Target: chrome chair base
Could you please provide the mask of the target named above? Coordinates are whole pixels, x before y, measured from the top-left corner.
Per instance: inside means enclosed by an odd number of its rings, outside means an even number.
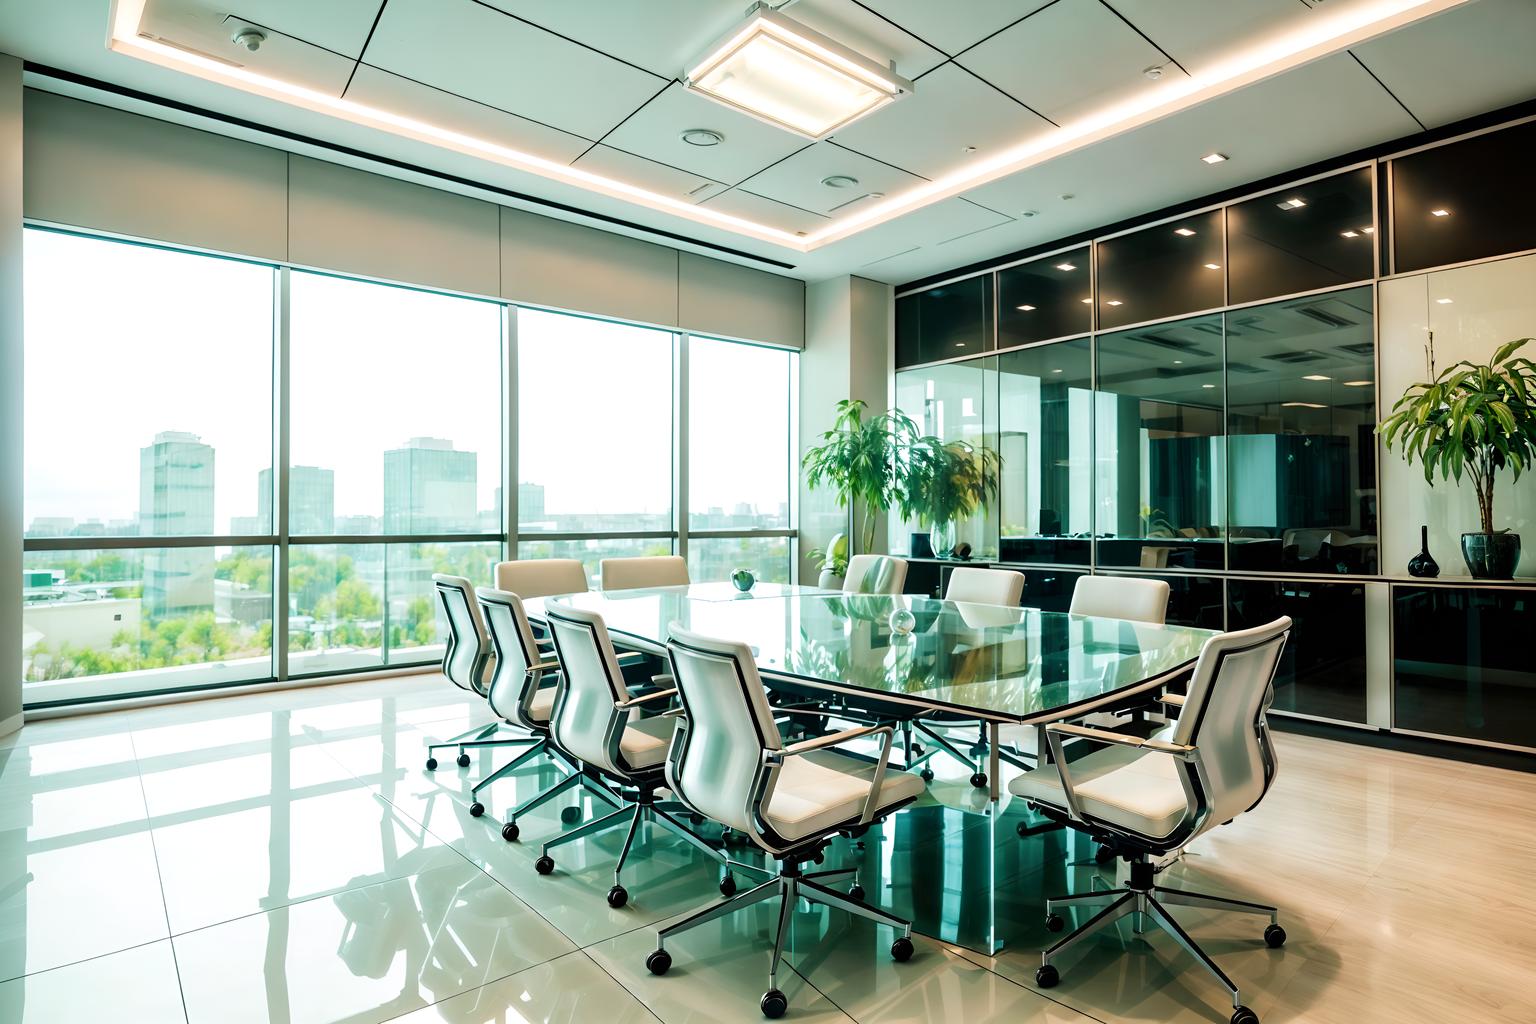
[[[760,1001],[762,1012],[771,1019],[782,1016],[787,1009],[787,999],[777,986],[777,974],[781,964],[795,908],[801,899],[843,911],[861,918],[897,929],[901,933],[892,945],[891,956],[900,963],[910,959],[914,950],[911,923],[885,911],[868,905],[852,892],[862,894],[854,868],[837,869],[800,874],[797,864],[786,864],[780,872],[759,885],[722,902],[706,907],[684,919],[659,930],[657,947],[645,960],[650,973],[662,975],[671,967],[672,958],[665,948],[667,940],[687,931],[731,915],[759,903],[776,898],[780,899],[780,911],[768,975],[768,989]],[[827,879],[853,876],[854,882],[848,895],[823,884]],[[752,867],[728,862],[728,879],[730,867]]]
[[[538,737],[524,734],[507,738],[494,738],[499,731],[507,726],[501,722],[494,722],[488,725],[475,727],[446,740],[427,744],[428,757],[426,767],[430,772],[438,767],[435,751],[451,747],[457,749],[457,762],[460,767],[468,767],[469,758],[465,748],[471,748],[522,745],[538,742]]]
[[[1234,1008],[1233,1023],[1257,1024],[1257,1016],[1242,1004],[1238,986],[1171,916],[1165,906],[1172,905],[1266,916],[1271,920],[1262,937],[1271,949],[1284,944],[1286,935],[1279,923],[1276,907],[1149,884],[1153,866],[1147,861],[1131,862],[1133,877],[1131,885],[1046,900],[1048,930],[1060,931],[1065,924],[1057,909],[1065,907],[1098,908],[1098,912],[1072,932],[1042,952],[1041,966],[1036,973],[1036,983],[1043,988],[1055,987],[1061,976],[1053,961],[1086,939],[1105,930],[1123,917],[1132,916],[1135,933],[1145,933],[1148,922],[1157,926],[1203,966],[1229,994]]]
[[[551,746],[546,749],[552,760],[569,773],[554,785],[532,796],[508,812],[501,829],[502,838],[509,842],[516,841],[520,835],[520,827],[517,822],[518,818],[549,801],[574,790],[583,790],[612,807],[619,808],[623,806],[623,800],[599,780],[566,760]],[[575,820],[569,819],[562,812],[562,821]]]

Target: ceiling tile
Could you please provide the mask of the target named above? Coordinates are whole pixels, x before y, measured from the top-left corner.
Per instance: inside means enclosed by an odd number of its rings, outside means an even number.
[[[696,202],[723,191],[727,186],[711,179],[604,145],[593,147],[579,159],[573,162],[573,166],[600,174],[665,195]]]
[[[234,5],[235,13],[261,26],[350,57],[358,57],[379,10],[381,0],[328,0],[324,4],[310,0],[261,0],[257,2]],[[231,6],[227,0],[150,0],[145,13],[145,24],[164,19],[207,19],[221,23],[230,13]]]
[[[1339,54],[1235,92],[1133,131],[968,192],[967,197],[1008,213],[1035,208],[1040,214],[1021,223],[1029,237],[1019,245],[1034,245],[1221,191],[1416,131],[1414,121],[1346,54]],[[1200,156],[1214,150],[1232,158],[1215,166],[1201,163]],[[1058,199],[1063,192],[1075,195],[1071,202]]]
[[[808,233],[829,223],[831,218],[746,191],[741,188],[734,188],[711,197],[700,204],[717,210],[791,232]]]
[[[848,265],[861,266],[919,246],[926,248],[936,246],[944,242],[1007,223],[1010,218],[959,197],[952,197],[917,210],[898,219],[881,224],[828,246],[829,250],[835,250],[839,261]]]
[[[899,75],[911,79],[928,72],[946,59],[943,53],[853,0],[802,0],[786,11],[787,16],[839,42],[881,64],[894,62]]]
[[[864,5],[930,44],[951,55],[956,54],[989,35],[1045,6],[1052,0],[967,0],[962,4],[939,2],[932,0],[862,0]]]
[[[955,64],[945,64],[919,81],[913,94],[874,113],[834,135],[836,143],[923,176],[934,179],[962,165],[1051,129],[1050,124]],[[975,153],[965,152],[971,146],[978,147]]]
[[[183,2],[158,4],[146,10],[140,29],[146,34],[197,52],[334,96],[339,97],[356,62],[311,43],[271,30],[258,51],[253,52],[232,42],[233,35],[248,24],[239,20],[230,20],[225,12],[206,2],[195,3]]]
[[[718,0],[668,0],[660,3],[617,0],[485,0],[492,6],[667,78],[682,77],[685,64],[744,19],[746,3],[723,3]]]
[[[1194,73],[1230,54],[1260,44],[1276,35],[1303,27],[1322,14],[1294,0],[1246,0],[1242,2],[1202,5],[1197,9],[1187,5],[1171,4],[1164,0],[1113,0],[1114,7],[1156,44]],[[1330,15],[1338,9],[1336,2],[1323,5]]]
[[[605,141],[614,147],[732,184],[809,144],[805,139],[704,98],[675,83],[609,134]],[[681,133],[692,128],[706,128],[724,135],[724,141],[717,146],[701,147],[682,142]]]
[[[404,76],[588,138],[599,138],[641,105],[663,84],[655,76],[469,0],[391,0],[382,14],[367,53],[369,63]]]
[[[873,193],[891,194],[920,183],[922,179],[830,142],[823,141],[809,147],[770,167],[742,183],[743,187],[761,195],[822,214],[834,215],[834,211]],[[856,178],[855,185],[838,188],[823,184],[823,179],[835,176]]]
[[[1354,53],[1422,122],[1433,127],[1536,96],[1536,61],[1532,61],[1532,41],[1536,39],[1536,5],[1527,0],[1480,0],[1355,48]]]
[[[416,83],[363,63],[358,68],[347,93],[349,99],[428,122],[434,125],[518,149],[534,155],[566,163],[573,161],[591,146],[590,141],[489,106]]]
[[[1097,0],[1062,0],[995,36],[960,57],[958,62],[1060,125],[1130,96],[1158,86],[1142,74],[1149,66],[1168,64],[1167,58]],[[1175,67],[1168,67],[1164,81],[1183,74]]]

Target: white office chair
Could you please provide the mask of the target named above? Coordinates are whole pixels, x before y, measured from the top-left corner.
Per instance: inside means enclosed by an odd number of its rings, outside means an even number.
[[[737,896],[731,867],[749,867],[729,860],[721,891],[732,897],[658,931],[657,949],[647,956],[646,966],[653,974],[665,974],[672,962],[665,941],[682,932],[778,896],[781,901],[775,944],[770,963],[769,988],[759,1004],[766,1017],[780,1017],[787,1009],[787,1000],[775,983],[793,913],[800,898],[899,929],[890,954],[899,962],[912,957],[911,923],[865,904],[853,869],[803,872],[802,865],[817,858],[836,833],[856,834],[923,793],[923,783],[912,774],[886,772],[893,734],[891,727],[869,725],[784,747],[751,652],[744,644],[701,636],[673,624],[668,650],[684,714],[667,759],[667,785],[687,807],[744,835],[780,864],[778,872],[763,883]],[[879,758],[874,764],[828,748],[867,735],[883,737]],[[846,895],[823,884],[828,878],[855,875],[854,885]]]
[[[1266,721],[1274,677],[1292,622],[1284,616],[1267,625],[1214,636],[1205,643],[1193,673],[1189,691],[1169,738],[1147,738],[1064,723],[1046,727],[1054,763],[1014,779],[1009,789],[1047,816],[1089,834],[1129,861],[1130,876],[1124,887],[1047,900],[1047,929],[1060,932],[1065,923],[1056,910],[1066,906],[1101,909],[1079,928],[1044,951],[1035,981],[1047,989],[1061,978],[1054,961],[1073,946],[1129,913],[1156,923],[1215,977],[1233,999],[1232,1024],[1258,1024],[1258,1017],[1242,1004],[1238,988],[1167,912],[1165,904],[1257,914],[1271,918],[1263,938],[1272,949],[1283,944],[1286,936],[1273,907],[1156,886],[1154,859],[1184,849],[1195,837],[1252,809],[1261,801],[1275,777],[1276,760]],[[1065,741],[1100,748],[1069,762],[1066,758]]]
[[[474,586],[466,578],[445,574],[434,574],[432,580],[449,627],[442,664],[443,674],[459,688],[485,698],[492,668],[492,652],[476,602]],[[465,748],[516,745],[537,742],[531,736],[493,739],[502,724],[494,721],[489,726],[478,726],[446,741],[428,744],[427,770],[432,771],[438,767],[435,750],[449,747],[458,748],[457,765],[467,768],[471,759]]]
[[[855,555],[849,560],[842,589],[844,593],[898,595],[903,593],[908,567],[907,560],[898,557],[872,554]]]
[[[471,788],[470,816],[479,817],[486,810],[478,798],[481,791],[542,753],[566,772],[564,780],[509,812],[500,834],[508,843],[519,839],[520,830],[515,819],[536,801],[542,802],[575,788],[584,788],[612,806],[620,806],[619,798],[581,771],[580,764],[549,742],[550,722],[559,682],[559,663],[541,653],[519,595],[496,589],[482,589],[477,595],[482,617],[495,654],[495,670],[486,693],[490,706],[503,720],[527,730],[537,741],[533,747]],[[562,821],[568,824],[579,818],[580,807],[567,807],[562,810]]]
[[[969,567],[956,567],[951,571],[943,597],[948,601],[997,605],[1018,606],[1022,599],[1025,576],[1017,571]]]
[[[589,587],[582,563],[575,559],[530,559],[499,562],[495,568],[496,589],[515,593],[525,601],[541,597],[588,591]]]
[[[1076,580],[1069,612],[1076,615],[1123,619],[1161,625],[1165,623],[1170,591],[1168,583],[1161,580],[1106,576],[1083,575]]]
[[[679,556],[648,556],[606,559],[600,560],[600,585],[603,591],[612,591],[641,588],[688,585],[690,581],[686,560]]]
[[[549,852],[554,848],[627,823],[628,830],[614,870],[614,884],[607,896],[609,905],[617,909],[627,903],[628,896],[620,874],[642,824],[657,823],[719,862],[724,856],[657,803],[656,790],[664,786],[665,755],[678,719],[674,714],[642,718],[633,713],[643,708],[660,708],[678,692],[670,688],[630,697],[604,622],[599,614],[553,603],[544,609],[560,664],[563,681],[555,701],[550,730],[556,746],[617,787],[634,790],[625,795],[631,804],[546,841],[534,866],[540,875],[548,875],[556,866]],[[533,806],[544,801],[536,797]]]

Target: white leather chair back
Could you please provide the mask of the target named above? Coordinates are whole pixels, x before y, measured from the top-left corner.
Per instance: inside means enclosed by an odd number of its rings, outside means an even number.
[[[1198,831],[1206,831],[1252,808],[1263,796],[1276,772],[1273,749],[1269,743],[1265,716],[1273,696],[1272,684],[1292,622],[1283,616],[1268,624],[1214,636],[1205,643],[1195,668],[1186,698],[1171,737],[1173,742],[1198,748],[1201,782],[1209,812]]]
[[[442,672],[459,687],[483,695],[482,678],[490,653],[474,594],[474,587],[466,578],[444,574],[434,574],[432,578],[448,624],[448,636],[442,664]]]
[[[581,562],[575,559],[530,559],[500,562],[495,567],[495,583],[497,589],[514,593],[526,600],[553,595],[588,591],[588,583]]]
[[[621,670],[601,615],[552,602],[545,607],[545,615],[561,667],[562,679],[551,718],[551,734],[558,746],[576,758],[621,776],[629,775],[618,759],[618,743],[629,716],[616,705],[628,697]]]
[[[852,557],[849,561],[842,590],[846,593],[898,595],[903,593],[908,566],[905,559],[886,555],[860,554]]]
[[[606,559],[600,560],[600,585],[602,590],[609,591],[653,587],[688,585],[690,581],[686,560],[679,556],[648,556]]]
[[[477,595],[483,620],[496,660],[487,695],[493,711],[501,717],[531,729],[542,728],[544,724],[532,721],[526,712],[526,707],[539,683],[539,677],[531,668],[541,661],[531,626],[519,596],[511,592],[487,588],[479,591]]]
[[[1166,581],[1120,577],[1084,575],[1078,578],[1069,610],[1070,614],[1122,619],[1157,624],[1165,624],[1170,588]]]
[[[1021,603],[1025,579],[1023,574],[1016,571],[969,567],[958,567],[951,570],[944,594],[946,601],[1017,606]]]
[[[763,751],[782,749],[778,730],[750,649],[745,644],[706,637],[671,624],[668,653],[685,718],[674,740],[667,767],[669,785],[680,799],[701,814],[755,838],[759,832],[755,810],[765,772]]]

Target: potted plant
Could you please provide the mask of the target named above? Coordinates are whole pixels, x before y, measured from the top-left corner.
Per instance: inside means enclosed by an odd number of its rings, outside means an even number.
[[[1464,474],[1471,479],[1477,497],[1481,531],[1462,534],[1462,552],[1471,575],[1478,578],[1511,578],[1520,557],[1520,535],[1494,528],[1493,499],[1498,470],[1511,467],[1515,480],[1536,458],[1536,363],[1514,354],[1532,338],[1522,338],[1501,346],[1488,363],[1459,362],[1434,376],[1432,380],[1411,385],[1378,428],[1387,447],[1400,446],[1405,461],[1422,463],[1426,479],[1432,487],[1436,478],[1460,481]]]
[[[903,516],[918,519],[928,525],[931,544],[935,557],[948,557],[956,545],[956,523],[975,514],[981,507],[996,500],[1000,484],[1001,456],[993,449],[956,440],[947,442],[931,435],[915,439],[906,450],[898,499]]]
[[[890,508],[897,485],[896,472],[903,446],[918,434],[915,422],[899,412],[888,412],[864,419],[866,403],[861,400],[847,399],[838,402],[833,428],[821,434],[821,443],[808,449],[801,460],[807,486],[813,489],[825,483],[835,488],[839,507],[856,507],[862,511],[862,552],[870,552],[874,546],[876,521],[879,514]]]
[[[848,560],[848,536],[844,533],[837,533],[825,550],[813,548],[807,556],[818,563],[818,586],[823,589],[841,589],[846,575]]]

